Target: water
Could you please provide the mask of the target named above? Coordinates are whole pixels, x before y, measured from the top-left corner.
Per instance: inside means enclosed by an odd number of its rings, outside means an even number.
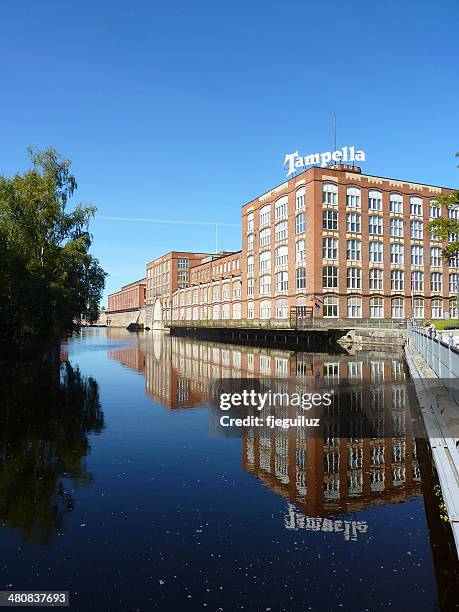
[[[137,335],[115,330],[89,329],[62,346],[61,368],[33,369],[3,377],[0,416],[0,590],[69,589],[73,610],[386,610],[450,610],[456,601],[447,528],[439,518],[438,500],[432,492],[431,465],[423,442],[406,435],[383,439],[305,439],[301,433],[247,430],[241,437],[209,437],[208,392],[212,378],[258,376],[320,380],[331,383],[346,379],[357,386],[367,379],[374,384],[390,381],[396,390],[396,417],[404,421],[409,403],[405,396],[406,374],[401,353],[313,354],[224,345],[174,338],[155,333]]]

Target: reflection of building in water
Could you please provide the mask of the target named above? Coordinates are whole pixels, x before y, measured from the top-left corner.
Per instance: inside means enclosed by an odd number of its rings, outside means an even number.
[[[157,401],[172,409],[208,405],[211,386],[217,378],[264,378],[275,379],[292,378],[299,383],[320,383],[337,385],[346,380],[351,389],[347,395],[348,407],[358,415],[365,406],[376,436],[365,439],[357,428],[349,438],[340,436],[339,407],[333,402],[324,419],[324,438],[310,438],[305,428],[282,428],[255,427],[245,429],[242,442],[243,467],[275,492],[293,501],[306,516],[320,517],[334,513],[358,511],[368,504],[402,501],[411,496],[420,494],[420,476],[414,440],[404,432],[410,417],[410,402],[402,359],[389,359],[382,354],[363,352],[353,356],[338,356],[226,345],[220,343],[200,342],[156,333],[137,344],[113,351],[108,355],[136,371],[144,371],[146,392]],[[276,416],[287,418],[292,416],[287,408],[276,407]]]

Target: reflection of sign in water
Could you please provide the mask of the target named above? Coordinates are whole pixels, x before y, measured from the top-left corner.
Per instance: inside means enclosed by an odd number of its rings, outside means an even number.
[[[354,521],[334,519],[330,519],[318,517],[310,517],[296,510],[295,506],[290,503],[287,506],[287,513],[284,518],[284,525],[286,529],[304,529],[314,531],[321,531],[326,532],[341,533],[346,541],[356,541],[359,534],[368,532],[368,525],[366,521]]]

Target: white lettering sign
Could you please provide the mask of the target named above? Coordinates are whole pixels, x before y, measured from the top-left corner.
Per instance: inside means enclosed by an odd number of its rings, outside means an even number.
[[[287,177],[294,173],[298,169],[313,165],[319,165],[325,167],[332,163],[337,163],[344,164],[348,163],[366,161],[364,150],[358,150],[353,146],[344,146],[342,149],[331,152],[316,153],[305,156],[300,156],[298,151],[285,156],[284,166],[288,168]]]

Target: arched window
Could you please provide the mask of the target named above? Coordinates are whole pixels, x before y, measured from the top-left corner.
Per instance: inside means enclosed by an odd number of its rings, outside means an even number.
[[[300,187],[296,192],[296,210],[300,210],[304,208],[305,206],[305,187]]]
[[[248,302],[247,307],[247,318],[250,319],[254,319],[254,303],[252,302]]]
[[[370,318],[383,318],[384,315],[383,310],[383,302],[384,304],[383,298],[379,297],[374,297],[370,298]]]
[[[271,205],[267,205],[263,207],[262,207],[259,212],[259,221],[260,227],[264,226],[265,225],[269,225],[271,222]]]
[[[263,251],[260,255],[260,272],[265,273],[270,271],[271,269],[271,251]]]
[[[276,301],[275,306],[275,318],[278,319],[284,319],[288,318],[288,300],[286,299],[280,299]]]
[[[432,315],[431,315],[433,319],[442,319],[443,317],[443,300],[439,299],[432,299],[431,306]]]
[[[338,202],[338,189],[337,185],[333,184],[325,183],[323,186],[323,203],[328,205],[337,206]]]
[[[247,247],[248,251],[249,251],[253,250],[254,246],[254,234],[249,234],[247,237]]]
[[[222,305],[222,319],[224,319],[226,320],[230,318],[230,304],[227,303]]]
[[[415,319],[424,319],[424,299],[420,298],[415,298],[413,301],[414,310],[413,311],[413,315]]]
[[[220,306],[217,304],[216,303],[213,307],[213,319],[215,320],[219,320],[220,316]]]
[[[368,209],[374,211],[382,211],[382,193],[376,190],[370,190],[369,192],[368,203]]]
[[[282,272],[277,272],[275,276],[276,290],[277,293],[284,293],[288,291],[288,272],[284,271]]]
[[[272,228],[268,227],[266,228],[261,230],[259,234],[260,247],[266,246],[270,244],[271,233],[271,229]]]
[[[391,317],[397,319],[404,318],[404,299],[402,298],[393,298],[391,301]]]
[[[288,214],[288,196],[284,196],[275,202],[275,219],[277,219]]]
[[[362,299],[356,296],[348,297],[347,304],[347,316],[350,318],[361,318],[362,314]]]
[[[403,212],[403,197],[401,194],[395,193],[391,193],[390,196],[390,212],[394,213],[395,214],[402,214]]]
[[[442,274],[438,272],[435,272],[431,273],[431,291],[434,292],[441,292],[442,290]]]
[[[404,289],[404,274],[403,270],[400,270],[396,269],[391,271],[391,290],[394,291],[403,291]]]
[[[286,239],[288,235],[288,222],[286,221],[281,221],[275,225],[275,242]]]
[[[301,267],[296,270],[296,289],[305,289],[306,287],[306,269]]]
[[[263,319],[270,319],[271,317],[271,303],[269,300],[265,300],[260,302],[260,318]]]
[[[459,316],[459,310],[458,299],[459,298],[455,297],[449,300],[449,310],[451,319],[457,319]]]
[[[329,259],[334,260],[338,259],[338,240],[335,238],[323,238],[323,259]]]
[[[232,304],[232,319],[238,320],[241,319],[241,303],[239,302]]]
[[[414,271],[411,275],[411,285],[412,291],[419,292],[423,292],[424,290],[424,273],[421,271]]]
[[[269,275],[262,275],[264,276],[260,276],[259,283],[260,281],[260,295],[269,295],[271,291],[271,276]]]
[[[325,266],[323,269],[323,289],[338,289],[338,268],[331,266]]]
[[[423,264],[423,247],[419,245],[412,245],[411,250],[411,264],[417,266],[422,266]]]
[[[436,200],[430,200],[429,205],[429,216],[432,220],[433,219],[441,217],[441,209]]]
[[[324,296],[323,311],[324,317],[329,318],[337,318],[339,314],[338,307],[338,297],[334,296]]]
[[[288,265],[288,246],[284,245],[284,246],[277,247],[275,253],[275,266],[278,267],[284,267]]]
[[[305,241],[301,239],[296,242],[296,262],[299,263],[303,261],[304,261],[305,255]]]
[[[253,232],[254,230],[254,213],[252,212],[247,215],[247,234],[249,234]]]
[[[346,190],[346,207],[355,208],[361,208],[361,193],[359,188],[350,186]]]
[[[442,255],[441,248],[437,247],[431,247],[430,252],[430,263],[431,267],[442,267]]]
[[[247,275],[249,276],[253,275],[254,271],[254,259],[251,255],[247,257]]]
[[[422,206],[422,198],[416,196],[412,196],[411,198],[410,196],[410,214],[413,215],[417,216],[421,216],[423,215]]]
[[[241,295],[241,281],[238,280],[233,282],[232,291],[233,289],[233,299],[240,299]]]

